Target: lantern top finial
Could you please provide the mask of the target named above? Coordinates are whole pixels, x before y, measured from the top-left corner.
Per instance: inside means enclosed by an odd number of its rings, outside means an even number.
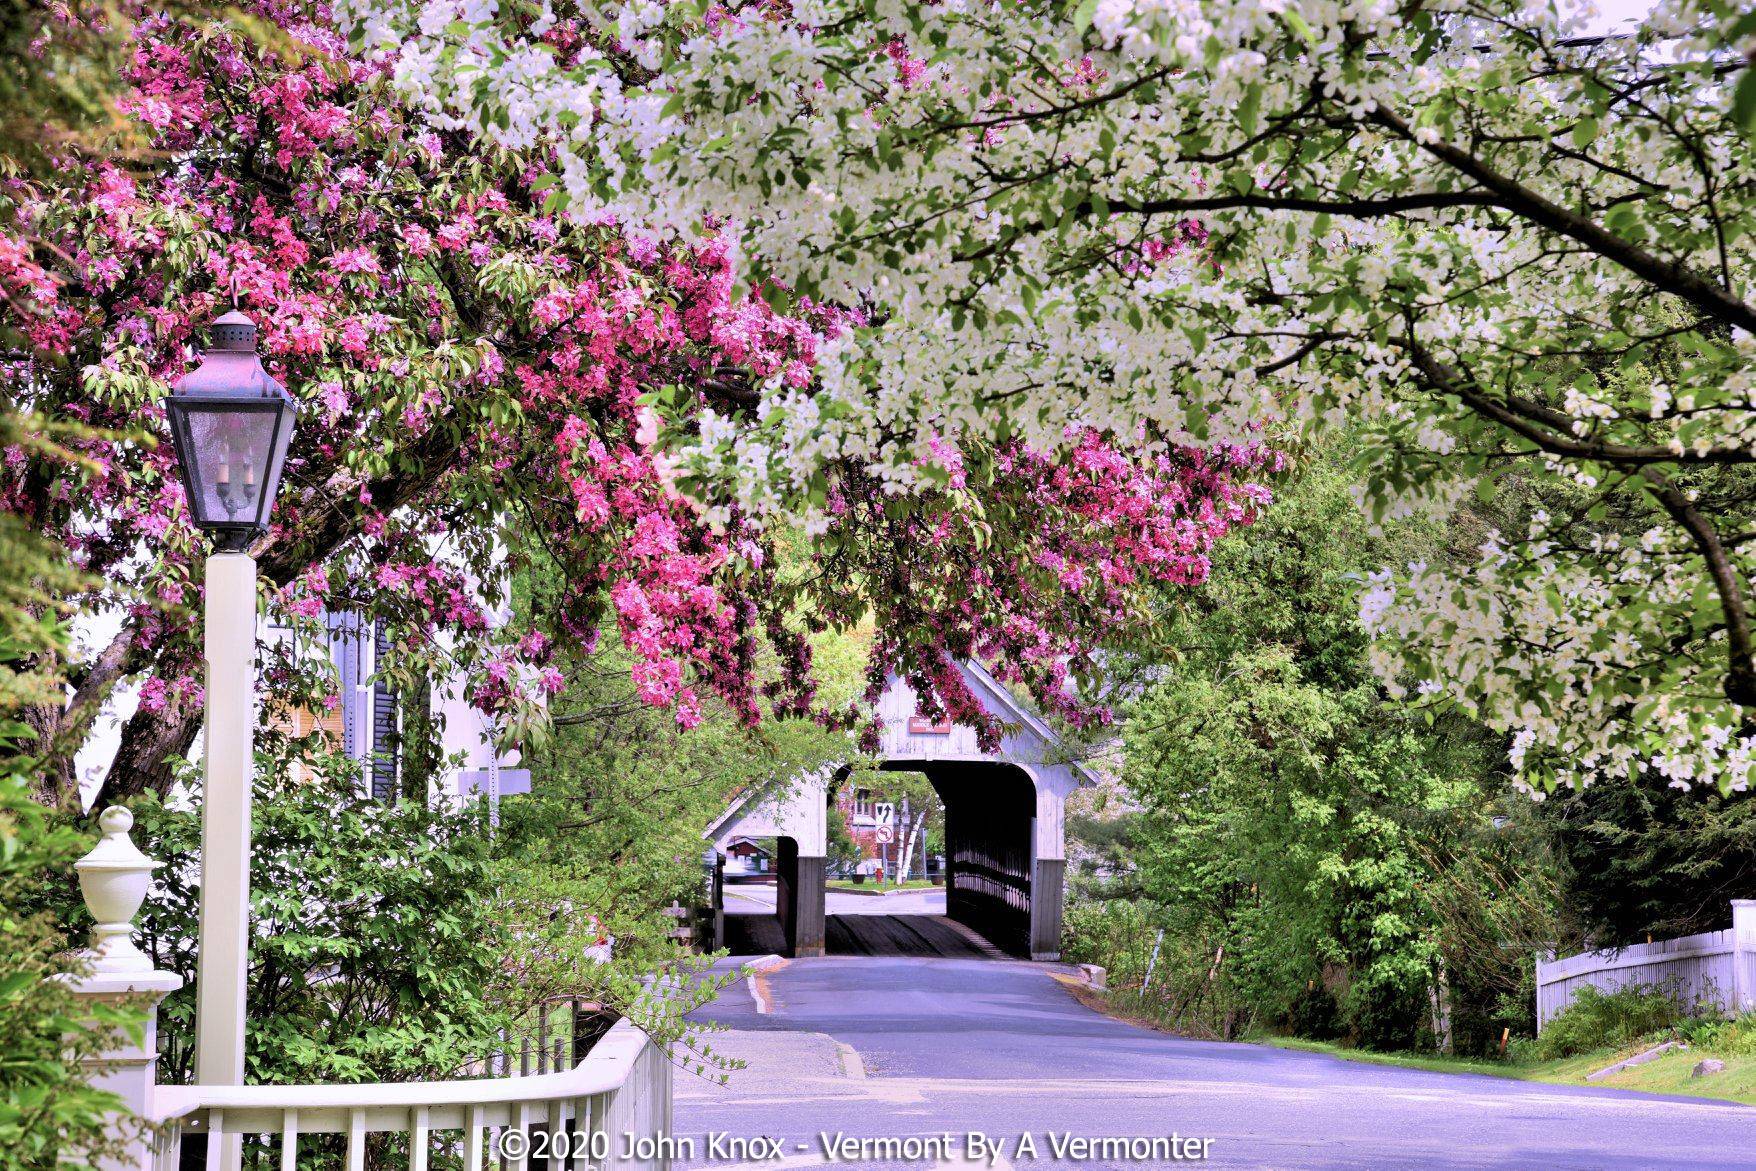
[[[250,352],[256,349],[257,331],[252,320],[241,312],[234,308],[217,319],[213,326],[213,350],[228,352]]]

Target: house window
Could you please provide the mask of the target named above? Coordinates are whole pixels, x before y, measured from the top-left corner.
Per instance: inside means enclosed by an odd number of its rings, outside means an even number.
[[[389,802],[397,796],[399,768],[397,745],[402,723],[397,694],[382,677],[373,679],[391,649],[385,627],[354,614],[331,612],[327,618],[330,631],[331,657],[338,671],[342,750],[363,764],[367,791],[376,799]]]
[[[393,801],[397,794],[398,768],[398,741],[400,733],[400,712],[396,693],[379,673],[390,649],[388,633],[380,621],[372,627],[372,670],[377,676],[371,687],[371,742],[370,781],[372,797],[382,801]]]
[[[870,790],[866,788],[857,788],[855,791],[853,809],[856,817],[870,817],[872,812],[872,795]]]

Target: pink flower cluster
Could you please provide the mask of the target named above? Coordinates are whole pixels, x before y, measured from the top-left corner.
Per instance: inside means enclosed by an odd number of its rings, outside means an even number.
[[[1094,650],[1104,643],[1138,636],[1146,596],[1153,588],[1197,585],[1206,580],[1213,543],[1251,520],[1272,498],[1268,488],[1251,477],[1278,473],[1284,457],[1262,444],[1167,450],[1150,458],[1123,450],[1093,431],[1069,434],[1067,451],[1042,454],[1013,442],[976,460],[940,439],[929,441],[934,460],[959,488],[972,477],[985,486],[983,517],[963,514],[949,493],[942,507],[901,522],[902,536],[923,551],[905,562],[888,560],[878,620],[880,634],[868,667],[868,699],[875,701],[891,672],[901,672],[922,697],[924,713],[973,724],[990,744],[999,731],[965,691],[952,661],[975,658],[991,664],[1000,678],[1025,685],[1041,705],[1077,725],[1108,722],[1109,709],[1074,692],[1071,679],[1095,667]],[[849,479],[830,501],[838,516],[879,529],[898,527],[884,514],[884,495],[877,484]]]
[[[135,443],[130,434],[164,434],[163,388],[193,366],[207,323],[234,302],[257,321],[263,360],[303,403],[284,488],[261,556],[282,614],[305,621],[347,606],[387,623],[399,645],[427,646],[444,634],[472,651],[475,702],[489,712],[542,701],[563,689],[560,650],[589,653],[606,623],[619,633],[639,696],[693,726],[711,695],[745,721],[767,710],[847,723],[848,713],[815,711],[809,631],[878,616],[871,685],[898,671],[956,719],[974,715],[952,663],[977,656],[1071,719],[1106,718],[1068,690],[1103,640],[1128,632],[1149,588],[1201,582],[1212,543],[1267,501],[1252,477],[1273,470],[1273,454],[1253,447],[1143,457],[1082,433],[1060,454],[968,448],[934,435],[924,463],[945,486],[894,517],[885,492],[856,466],[834,469],[830,505],[836,554],[804,596],[779,589],[772,538],[737,517],[713,527],[668,482],[653,447],[703,405],[748,410],[748,399],[714,399],[716,385],[759,386],[770,377],[808,390],[823,340],[862,320],[856,312],[778,293],[736,299],[728,245],[713,235],[685,247],[542,214],[541,165],[498,167],[393,103],[330,27],[270,0],[253,6],[306,47],[296,58],[214,23],[198,31],[161,16],[138,24],[124,109],[149,132],[164,165],[133,176],[110,164],[69,168],[42,190],[15,188],[19,221],[0,232],[0,266],[25,343],[0,370],[49,417],[99,429],[78,444],[79,472],[47,468],[33,451],[1,451],[0,505],[71,549],[81,565],[131,591],[142,651],[157,656],[141,698],[149,711],[178,697],[198,652],[189,613],[201,544],[189,526],[170,443]],[[554,604],[493,631],[477,587],[539,564],[563,580]],[[898,41],[882,47],[904,85],[921,84],[925,66]],[[1141,251],[1147,264],[1201,242],[1198,224]],[[580,27],[563,20],[544,36],[565,63],[583,41]],[[661,428],[647,396],[673,386],[671,414]],[[528,281],[486,282],[480,275],[501,259]],[[114,377],[93,395],[78,372]]]

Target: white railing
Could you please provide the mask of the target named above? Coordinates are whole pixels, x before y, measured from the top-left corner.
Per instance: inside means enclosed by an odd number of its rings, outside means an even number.
[[[405,1151],[408,1171],[427,1171],[435,1151],[460,1159],[467,1171],[601,1171],[669,1171],[673,1072],[666,1052],[627,1021],[617,1022],[569,1068],[561,1068],[586,1044],[576,1001],[570,1007],[568,1036],[550,1041],[548,1004],[539,1011],[536,1075],[433,1082],[284,1086],[156,1085],[156,1004],[182,983],[175,975],[155,971],[133,941],[132,919],[145,897],[155,862],[140,853],[128,837],[133,819],[126,809],[111,808],[102,815],[103,841],[76,864],[85,901],[96,923],[83,958],[88,972],[69,983],[80,998],[145,1004],[141,1035],[116,1034],[111,1051],[85,1061],[91,1084],[117,1094],[126,1112],[153,1125],[149,1132],[121,1123],[118,1152],[96,1160],[107,1171],[179,1171],[186,1139],[201,1137],[207,1171],[238,1171],[247,1145],[253,1167],[296,1171],[304,1138],[342,1135],[323,1144],[344,1154],[346,1171],[377,1171],[389,1152]],[[529,1070],[531,1051],[527,1038],[520,1045],[520,1072]],[[371,1142],[371,1135],[407,1136],[397,1143]],[[490,1060],[509,1073],[508,1054]]]
[[[436,1140],[458,1155],[467,1171],[501,1168],[637,1168],[664,1171],[670,1166],[662,1140],[671,1127],[671,1067],[665,1055],[630,1022],[617,1023],[575,1068],[552,1074],[443,1082],[336,1085],[159,1087],[154,1095],[153,1121],[161,1126],[155,1162],[158,1171],[177,1171],[181,1144],[189,1136],[206,1135],[207,1171],[235,1171],[231,1161],[239,1143],[224,1136],[250,1137],[272,1150],[279,1168],[295,1168],[301,1139],[311,1135],[344,1134],[347,1171],[365,1171],[368,1136],[375,1133],[406,1134],[408,1171],[426,1171]]]
[[[1535,966],[1537,1031],[1569,1006],[1579,988],[1587,983],[1606,993],[1628,986],[1649,986],[1669,993],[1688,1012],[1709,1006],[1727,1015],[1756,1011],[1756,899],[1732,901],[1733,926],[1729,929],[1593,952],[1555,960],[1539,957]]]

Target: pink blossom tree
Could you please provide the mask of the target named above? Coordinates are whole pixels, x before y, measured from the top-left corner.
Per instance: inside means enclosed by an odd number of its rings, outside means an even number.
[[[391,668],[410,675],[467,672],[473,701],[517,734],[541,732],[544,700],[565,687],[554,649],[616,630],[632,654],[639,696],[691,725],[710,697],[751,722],[765,711],[847,725],[859,717],[815,700],[811,634],[870,620],[879,633],[868,669],[874,692],[891,671],[907,675],[933,712],[981,722],[950,662],[976,656],[1075,722],[1107,718],[1069,682],[1095,670],[1094,650],[1151,623],[1153,591],[1202,581],[1208,547],[1268,499],[1257,479],[1279,458],[1256,444],[1193,451],[1146,442],[1134,453],[1082,432],[1053,457],[1016,443],[925,442],[928,489],[899,493],[851,454],[810,489],[828,525],[796,552],[799,532],[737,510],[706,480],[677,481],[665,450],[710,417],[756,414],[770,388],[811,392],[817,353],[857,319],[850,308],[738,293],[723,239],[661,246],[616,224],[557,215],[546,148],[487,148],[464,133],[441,133],[395,100],[383,71],[354,61],[319,9],[269,0],[251,6],[287,34],[267,49],[224,25],[148,20],[135,30],[123,106],[159,152],[144,172],[70,154],[53,178],[0,184],[0,270],[30,296],[9,301],[3,376],[18,409],[85,428],[74,464],[17,442],[1,451],[0,507],[59,544],[104,585],[73,602],[126,613],[116,638],[67,664],[68,701],[34,706],[28,719],[56,753],[43,798],[65,803],[76,789],[69,759],[107,696],[129,679],[141,688],[101,799],[164,787],[199,727],[199,534],[189,525],[159,402],[171,381],[193,366],[207,323],[234,302],[259,323],[264,360],[301,401],[300,421],[272,529],[255,544],[269,615],[314,638],[324,609],[354,609],[386,624],[397,651]],[[566,581],[555,604],[497,622],[483,608],[520,569],[541,564]],[[320,705],[325,684],[289,655],[262,672],[271,703]],[[563,22],[544,38],[563,59],[577,49],[578,31]]]

